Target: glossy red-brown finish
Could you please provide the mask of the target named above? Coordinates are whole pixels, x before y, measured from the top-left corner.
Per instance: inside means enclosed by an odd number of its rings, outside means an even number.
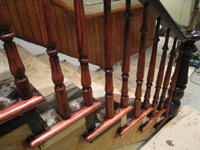
[[[166,101],[165,107],[166,109],[165,116],[166,118],[169,114],[170,109],[172,101],[172,100],[176,86],[177,81],[180,68],[181,63],[181,59],[183,50],[184,43],[182,41],[180,48],[178,60],[176,62],[176,67],[171,81],[170,86],[168,93],[168,97]]]
[[[149,126],[153,123],[164,113],[165,113],[166,109],[163,109],[161,110],[152,118],[147,122],[145,124],[141,125],[140,129],[139,127],[140,131],[144,132],[147,128],[148,129]]]
[[[88,40],[86,29],[85,18],[84,11],[83,0],[74,0],[74,8],[75,12],[76,28],[77,37],[78,49],[79,59],[81,67],[81,81],[82,87],[83,85],[82,92],[85,106],[91,106],[93,103],[93,98],[91,84],[91,78],[90,76],[88,62],[89,62],[88,55],[89,51]]]
[[[11,21],[7,10],[5,4],[3,0],[0,0],[0,38],[3,42],[4,40],[4,48],[7,56],[10,69],[12,75],[13,75],[15,79],[15,83],[16,87],[21,99],[23,100],[27,100],[31,98],[33,96],[32,93],[28,78],[26,77],[25,73],[25,69],[23,64],[21,60],[15,44],[13,41],[13,37],[16,35],[10,30],[11,26]]]
[[[135,119],[134,119],[127,125],[120,130],[120,136],[122,136],[127,132],[133,127],[146,116],[150,113],[152,113],[150,112],[154,109],[151,107],[148,108],[148,109],[144,111],[140,114],[139,118]]]
[[[131,106],[127,106],[127,107],[122,109],[121,111],[114,115],[115,116],[111,119],[106,120],[103,124],[99,125],[96,129],[87,136],[86,139],[88,142],[92,140],[99,135],[108,128],[121,118],[123,116],[132,110],[134,108]]]
[[[165,66],[167,51],[169,49],[168,46],[169,36],[170,30],[168,27],[167,32],[164,45],[163,47],[163,51],[161,60],[159,68],[159,71],[157,77],[156,88],[155,86],[156,90],[153,98],[153,102],[152,106],[154,109],[151,114],[152,117],[154,117],[156,113],[157,107],[158,106],[159,94],[161,88],[162,80],[163,82],[163,77]]]
[[[143,17],[142,26],[140,30],[141,32],[141,41],[140,45],[139,54],[137,70],[137,81],[136,79],[137,85],[135,94],[134,109],[134,118],[138,118],[140,114],[141,101],[142,91],[142,86],[144,75],[145,59],[145,48],[146,34],[147,30],[148,32],[147,25],[147,13],[148,3],[145,3],[144,6]]]
[[[58,123],[52,127],[35,137],[36,138],[32,141],[30,143],[31,148],[33,148],[40,145],[44,143],[52,137],[61,132],[68,127],[82,118],[88,115],[94,111],[102,106],[102,104],[98,102],[94,102],[92,106],[90,107],[86,107],[82,109],[76,113],[72,115],[69,119],[65,120],[62,121]]]
[[[129,100],[128,91],[128,82],[130,66],[130,31],[131,19],[132,15],[130,11],[131,5],[131,0],[126,0],[126,10],[124,15],[125,17],[125,23],[124,46],[123,54],[122,65],[122,81],[121,98],[121,106],[124,108],[128,106],[128,98]]]
[[[106,95],[105,93],[106,105],[106,114],[108,119],[110,119],[114,117],[114,108],[113,91],[113,79],[112,75],[113,69],[113,55],[112,40],[112,36],[111,19],[111,0],[104,0],[104,19],[105,33],[105,37],[104,41],[105,45],[105,75],[106,77],[105,82],[105,87]]]
[[[169,83],[170,80],[172,67],[174,58],[176,57],[176,53],[175,48],[176,48],[177,36],[174,40],[172,49],[170,54],[170,58],[168,64],[167,69],[164,80],[162,92],[159,104],[159,108],[160,110],[163,109],[164,105],[165,98],[167,90]]]
[[[51,66],[52,74],[52,79],[55,85],[55,90],[57,101],[59,108],[60,114],[62,118],[62,119],[66,119],[70,118],[71,115],[69,106],[68,101],[67,93],[65,87],[65,86],[63,83],[64,79],[62,71],[60,66],[59,59],[57,55],[59,50],[58,49],[56,46],[57,42],[57,40],[55,28],[53,22],[53,20],[51,10],[49,0],[38,0],[39,9],[40,13],[40,17],[41,29],[44,42],[47,48],[47,53],[50,57],[49,58]]]
[[[153,39],[154,42],[153,45],[151,59],[149,66],[149,68],[147,80],[147,84],[146,84],[147,86],[144,98],[144,109],[148,109],[149,105],[150,94],[153,80],[154,76],[155,68],[156,61],[157,49],[158,43],[160,39],[159,38],[159,30],[161,18],[159,17],[157,20],[156,30],[155,35]]]
[[[163,125],[170,117],[170,115],[169,115],[163,119],[156,124],[154,126],[155,129],[157,129]]]
[[[22,101],[11,106],[0,111],[0,124],[2,124],[18,116],[23,113],[28,111],[29,110],[30,110],[35,107],[42,102],[45,101],[44,97],[40,96],[34,96],[30,99],[25,101]]]

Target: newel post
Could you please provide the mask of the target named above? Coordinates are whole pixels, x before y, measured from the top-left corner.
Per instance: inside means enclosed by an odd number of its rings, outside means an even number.
[[[176,88],[173,97],[170,112],[171,116],[174,117],[178,114],[179,108],[181,104],[180,100],[181,100],[184,95],[184,91],[186,88],[186,87],[188,80],[188,75],[189,63],[191,56],[191,54],[197,51],[197,50],[194,44],[196,42],[192,40],[184,42],[183,51],[181,62],[179,73],[176,85]]]

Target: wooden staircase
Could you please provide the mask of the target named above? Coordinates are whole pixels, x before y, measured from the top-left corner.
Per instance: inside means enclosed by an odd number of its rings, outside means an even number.
[[[126,0],[125,21],[125,30],[121,81],[113,76],[113,55],[114,51],[112,47],[111,4],[111,0],[104,0],[104,4],[105,52],[105,73],[102,77],[102,72],[93,72],[89,70],[88,45],[88,40],[84,15],[83,0],[74,0],[74,7],[76,22],[77,42],[80,66],[80,68],[76,68],[71,64],[64,62],[59,63],[56,34],[51,13],[50,5],[48,0],[38,0],[41,22],[41,28],[45,45],[46,45],[50,63],[47,63],[47,55],[43,55],[38,58],[32,55],[20,46],[16,46],[13,41],[14,33],[10,30],[11,22],[3,0],[0,0],[0,39],[4,41],[4,45],[5,51],[0,52],[3,77],[1,79],[1,92],[4,96],[1,105],[4,104],[0,111],[0,145],[5,149],[12,149],[14,145],[16,149],[102,149],[111,149],[133,143],[136,143],[136,147],[141,144],[140,142],[146,139],[172,116],[174,117],[177,113],[180,105],[180,101],[187,83],[188,62],[191,53],[195,51],[193,45],[200,37],[198,32],[190,30],[183,34],[176,26],[176,25],[160,2],[140,0],[144,6],[140,45],[138,59],[135,86],[128,84],[130,68],[130,21],[132,16],[130,11],[131,1]],[[145,48],[146,34],[148,31],[147,17],[148,9],[157,20],[156,31],[153,40],[152,52],[149,64],[147,76],[145,76]],[[160,61],[159,69],[156,69],[157,51],[159,39],[158,35],[160,24],[167,27],[167,32]],[[170,33],[175,34],[173,45],[170,54],[168,65],[166,64],[168,45]],[[176,53],[178,56],[174,72],[172,72],[172,67]],[[146,88],[143,88],[144,75],[147,79]],[[14,78],[9,74],[7,65],[10,67],[10,71]],[[8,88],[11,95],[5,95]],[[155,90],[151,90],[155,81]],[[5,99],[10,97],[9,104]],[[6,55],[8,59],[8,63],[6,63]],[[54,83],[50,82],[51,78]],[[180,42],[177,44],[178,38]],[[25,74],[25,67],[26,71],[27,77]]]

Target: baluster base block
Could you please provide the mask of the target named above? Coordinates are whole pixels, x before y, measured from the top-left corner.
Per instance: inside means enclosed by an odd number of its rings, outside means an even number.
[[[153,108],[151,107],[141,113],[139,116],[139,117],[140,118],[134,119],[129,123],[122,128],[121,128],[119,132],[121,137],[122,137],[127,133],[143,119],[150,113],[153,111]]]
[[[163,115],[162,114],[166,112],[166,109],[163,109],[161,110],[153,117],[148,121],[142,125],[141,125],[139,129],[140,129],[141,132],[143,132],[150,126],[154,123],[156,122],[154,121],[158,122],[159,118]]]
[[[0,88],[0,93],[2,93],[3,95],[0,94],[0,97],[4,97],[2,99],[4,100],[0,101],[0,124],[2,124],[24,113],[32,109],[38,105],[39,104],[45,101],[44,97],[30,84],[33,97],[27,100],[22,101],[20,98],[15,85],[14,82],[12,82],[8,84],[1,87]]]

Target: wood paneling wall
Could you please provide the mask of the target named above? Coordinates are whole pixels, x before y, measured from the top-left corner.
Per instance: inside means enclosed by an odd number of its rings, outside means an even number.
[[[39,11],[38,7],[37,0],[5,0],[7,6],[13,23],[12,29],[16,34],[16,36],[29,42],[44,46],[40,28]],[[78,58],[77,49],[76,35],[75,26],[75,18],[73,13],[65,9],[61,6],[55,5],[51,3],[52,12],[58,38],[58,43],[57,45],[60,50],[60,52],[73,57]],[[98,65],[101,67],[104,67],[104,29],[103,25],[104,21],[103,16],[100,15],[95,17],[86,18],[86,27],[88,32],[89,46],[89,55],[90,63]],[[125,21],[124,16],[124,11],[120,10],[119,11],[115,11],[112,15],[113,50],[114,52],[114,63],[122,59],[124,32]],[[140,29],[142,22],[142,7],[137,7],[131,10],[133,16],[131,20],[131,46],[130,53],[131,55],[139,51],[140,35]],[[155,31],[155,19],[148,13],[148,28],[151,29],[147,34],[146,48],[147,47],[153,44],[153,34]]]

